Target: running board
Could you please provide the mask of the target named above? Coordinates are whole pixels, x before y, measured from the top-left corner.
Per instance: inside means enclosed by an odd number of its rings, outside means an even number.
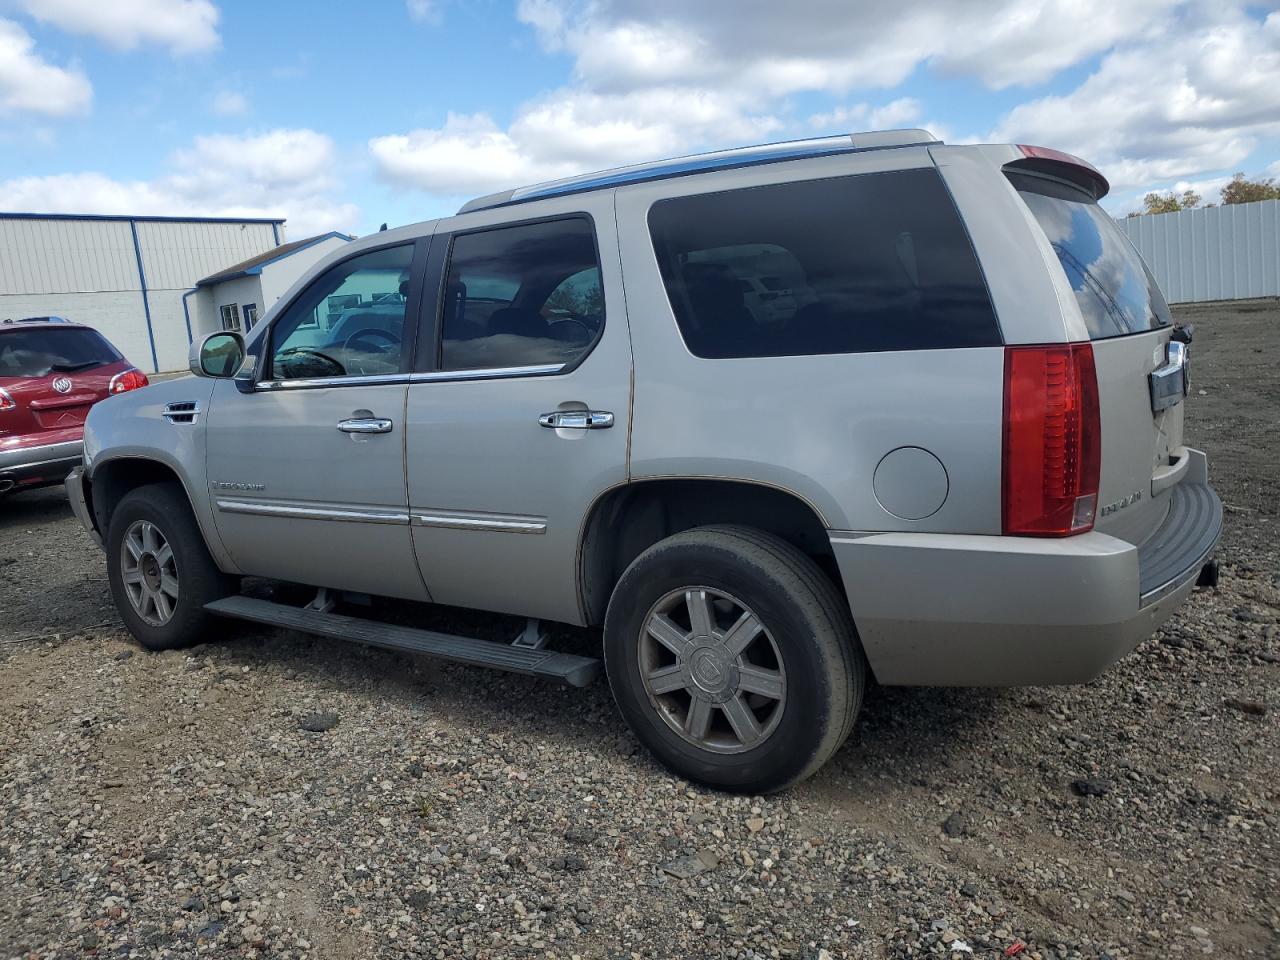
[[[245,620],[270,626],[355,642],[384,649],[426,655],[464,664],[556,680],[575,687],[586,687],[598,677],[602,662],[597,659],[441,633],[358,618],[307,608],[300,608],[239,595],[210,602],[204,609],[217,615]]]

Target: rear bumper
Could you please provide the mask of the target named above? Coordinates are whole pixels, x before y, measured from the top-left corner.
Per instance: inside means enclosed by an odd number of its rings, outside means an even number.
[[[61,483],[71,469],[81,464],[83,455],[83,440],[77,439],[58,443],[35,446],[0,448],[0,493],[17,489]]]
[[[833,533],[831,540],[863,647],[879,683],[896,685],[995,686],[1079,683],[1093,679],[1148,637],[1171,616],[1191,590],[1219,540],[1223,507],[1205,478],[1203,453],[1188,451],[1200,461],[1171,498],[1169,515],[1159,529],[1139,547],[1097,531],[1059,540],[1011,537],[905,533],[858,535]]]

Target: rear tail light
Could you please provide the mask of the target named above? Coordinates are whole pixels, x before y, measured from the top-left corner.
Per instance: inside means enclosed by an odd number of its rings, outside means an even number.
[[[130,369],[116,375],[111,380],[109,386],[109,393],[114,395],[147,386],[149,381],[145,374],[134,368]]]
[[[0,411],[8,411],[16,408],[16,403],[8,392],[4,389],[0,387]]]
[[[1004,534],[1031,536],[1067,536],[1092,529],[1097,506],[1100,466],[1100,426],[1098,389],[1092,346],[1087,344],[1006,347],[1005,363],[1002,509]]]

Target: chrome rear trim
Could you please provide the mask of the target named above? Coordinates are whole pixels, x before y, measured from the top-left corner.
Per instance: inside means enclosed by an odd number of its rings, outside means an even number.
[[[395,524],[409,524],[409,515],[405,512],[372,508],[354,509],[286,505],[273,503],[218,498],[215,502],[220,511],[227,513],[295,519]]]
[[[414,526],[464,530],[540,535],[546,533],[547,523],[544,518],[528,516],[504,516],[496,515],[484,516],[438,513],[413,513],[411,522]]]

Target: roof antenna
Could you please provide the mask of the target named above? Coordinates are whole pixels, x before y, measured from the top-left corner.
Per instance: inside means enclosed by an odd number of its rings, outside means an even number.
[[[388,229],[388,225],[385,221],[379,229],[379,232],[383,232],[387,230]]]

